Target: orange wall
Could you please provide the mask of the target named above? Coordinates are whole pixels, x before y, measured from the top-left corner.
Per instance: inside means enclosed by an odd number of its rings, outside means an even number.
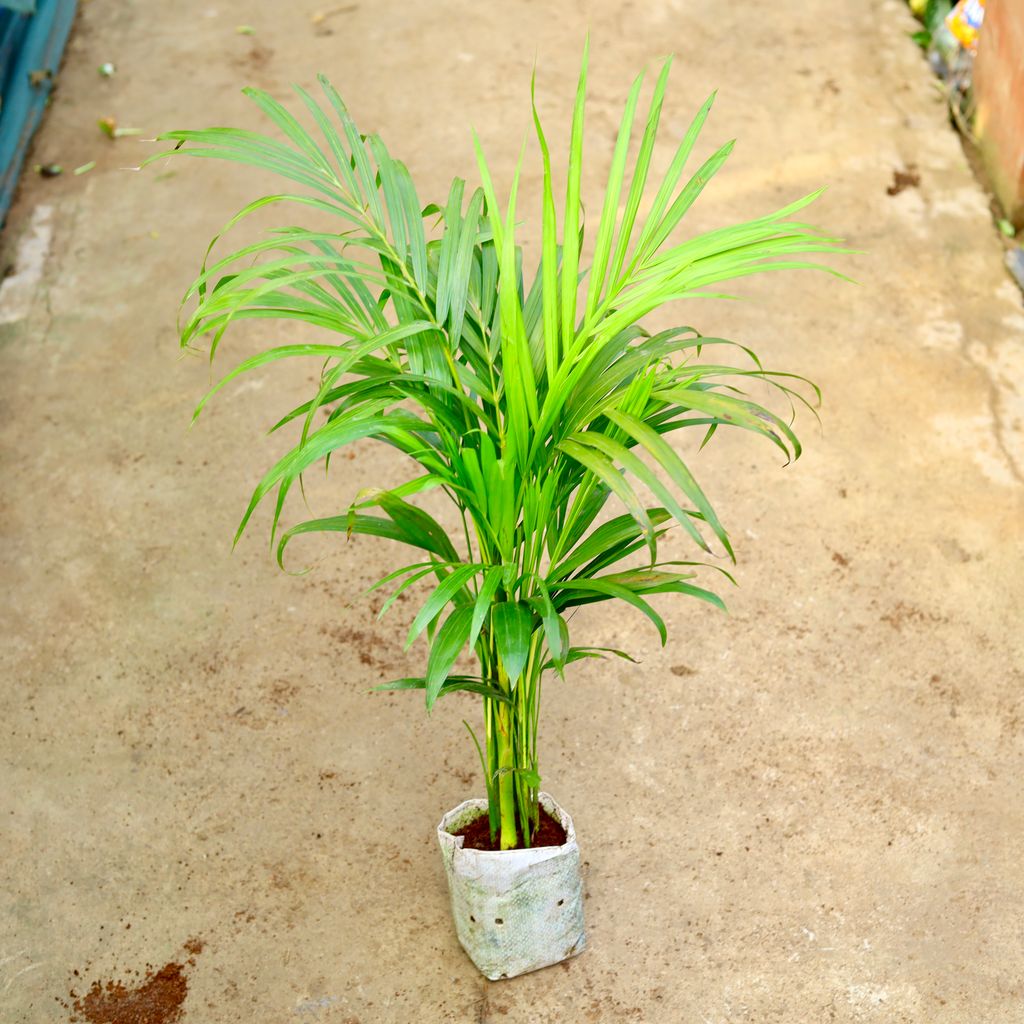
[[[974,127],[994,190],[1008,216],[1018,228],[1024,228],[1024,0],[988,0],[974,67],[973,81],[976,110]]]

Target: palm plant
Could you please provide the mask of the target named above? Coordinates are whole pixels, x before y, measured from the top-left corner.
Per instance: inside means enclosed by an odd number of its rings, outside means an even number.
[[[486,779],[491,835],[505,849],[528,845],[538,821],[539,760],[537,742],[542,676],[580,659],[624,652],[573,645],[567,618],[577,606],[618,599],[643,612],[666,642],[666,625],[648,600],[655,594],[681,593],[724,608],[717,594],[692,582],[701,563],[659,558],[659,541],[674,524],[704,553],[716,542],[733,559],[728,535],[689,467],[665,435],[698,427],[702,448],[723,425],[764,436],[792,459],[801,449],[788,421],[749,398],[736,386],[745,379],[768,383],[793,406],[802,377],[766,371],[748,348],[745,368],[702,359],[734,343],[683,326],[650,334],[642,320],[669,301],[708,293],[719,282],[767,270],[819,266],[804,259],[810,253],[846,251],[809,225],[790,219],[814,194],[766,216],[678,241],[674,230],[733,147],[724,144],[687,178],[683,171],[714,98],[701,106],[656,190],[648,181],[671,60],[660,69],[636,153],[630,142],[644,75],[633,81],[619,128],[589,267],[585,272],[581,187],[587,61],[584,55],[572,120],[565,201],[559,229],[548,144],[533,100],[533,119],[543,165],[542,242],[538,271],[528,280],[516,234],[518,168],[503,209],[477,139],[479,189],[456,177],[443,204],[422,206],[408,171],[375,135],[361,135],[336,90],[321,76],[322,102],[298,88],[319,136],[263,91],[246,90],[285,140],[227,127],[166,133],[175,153],[252,164],[301,187],[260,197],[236,213],[227,228],[265,207],[286,204],[332,218],[327,228],[282,227],[214,261],[215,238],[186,300],[195,302],[180,333],[183,348],[208,337],[211,360],[229,324],[248,318],[268,318],[321,326],[331,340],[273,347],[237,365],[201,400],[196,416],[214,393],[241,374],[290,357],[311,357],[323,363],[315,393],[272,427],[294,424],[298,443],[260,479],[238,528],[236,543],[262,499],[275,492],[271,538],[279,563],[294,536],[319,531],[380,536],[416,548],[420,555],[370,588],[393,587],[380,614],[418,581],[433,586],[408,631],[409,644],[426,631],[430,648],[423,677],[395,680],[385,688],[424,690],[428,709],[448,694],[465,691],[483,698],[483,740],[470,728]],[[351,443],[369,437],[409,458],[413,473],[400,487],[362,492],[339,514],[279,529],[286,496],[305,471]],[[410,498],[439,487],[456,507],[463,528],[452,535]],[[477,656],[476,674],[456,673],[456,661],[467,649]],[[601,515],[611,497],[625,508],[619,515]]]

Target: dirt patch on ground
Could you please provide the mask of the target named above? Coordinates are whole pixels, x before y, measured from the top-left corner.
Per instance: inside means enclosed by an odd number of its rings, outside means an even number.
[[[903,170],[897,169],[893,171],[893,182],[886,188],[886,193],[891,196],[897,195],[909,188],[919,188],[921,180],[920,174],[914,164],[910,164]]]
[[[181,1020],[184,1004],[188,991],[187,970],[196,964],[196,956],[203,951],[204,944],[200,939],[192,938],[183,945],[184,951],[189,954],[184,963],[172,961],[157,969],[148,964],[141,982],[133,984],[124,980],[95,980],[82,996],[72,987],[69,991],[68,1000],[59,1000],[71,1012],[70,1021],[85,1024],[173,1024]]]

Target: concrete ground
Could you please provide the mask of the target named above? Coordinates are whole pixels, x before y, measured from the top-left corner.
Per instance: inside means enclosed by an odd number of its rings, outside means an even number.
[[[92,0],[83,9],[34,159],[66,167],[60,179],[27,177],[2,239],[15,270],[0,292],[3,576],[0,1018],[11,1023],[68,1021],[68,993],[183,959],[187,940],[205,943],[188,972],[185,1024],[516,1022],[1014,1022],[1024,1021],[1024,807],[1024,653],[1021,640],[1024,436],[1024,309],[1002,269],[1000,246],[927,67],[907,38],[913,23],[897,0],[704,5],[687,1],[466,3],[187,0],[174,4]],[[451,700],[428,719],[416,697],[369,695],[368,687],[418,664],[400,648],[409,606],[379,624],[351,595],[394,562],[386,542],[297,542],[294,555],[317,568],[305,578],[280,574],[265,551],[264,517],[232,556],[229,539],[253,484],[282,446],[261,431],[307,392],[308,370],[290,366],[229,390],[190,433],[188,415],[210,376],[201,359],[177,359],[174,312],[209,238],[239,205],[273,186],[262,177],[203,161],[125,172],[153,147],[98,133],[100,116],[143,131],[261,122],[238,88],[253,83],[281,95],[325,69],[366,129],[379,131],[409,164],[425,197],[442,197],[453,174],[475,175],[468,127],[474,124],[506,185],[529,120],[529,74],[536,55],[547,132],[564,141],[581,43],[589,27],[593,53],[586,194],[598,194],[628,81],[668,50],[678,53],[658,158],[662,162],[707,91],[720,89],[704,145],[738,136],[735,155],[694,212],[691,227],[754,215],[828,183],[813,217],[868,254],[848,261],[859,287],[804,273],[748,281],[742,303],[698,303],[665,316],[752,344],[770,365],[804,372],[824,387],[823,428],[802,417],[806,456],[786,469],[756,438],[720,436],[694,463],[734,536],[740,565],[728,617],[681,599],[662,601],[673,639],[664,651],[642,619],[608,606],[580,621],[589,640],[630,648],[643,664],[588,663],[547,688],[541,759],[545,785],[574,813],[585,862],[590,950],[572,963],[501,984],[483,982],[455,942],[433,830],[441,812],[483,787],[460,719],[478,708]],[[344,506],[357,487],[402,479],[398,460],[371,447],[309,495],[318,513]],[[533,240],[539,227],[537,160],[531,157],[521,192]],[[262,328],[230,336],[224,354],[249,352],[279,334]],[[913,163],[921,184],[890,197],[894,170]]]

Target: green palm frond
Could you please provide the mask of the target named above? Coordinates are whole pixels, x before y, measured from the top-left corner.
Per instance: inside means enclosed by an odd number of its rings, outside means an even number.
[[[409,642],[426,632],[431,647],[424,677],[396,681],[394,689],[424,689],[428,707],[451,692],[473,692],[485,698],[487,780],[493,823],[509,846],[536,816],[536,731],[541,673],[603,652],[571,645],[567,611],[585,604],[619,599],[646,615],[665,642],[667,629],[649,598],[678,592],[722,608],[718,595],[693,583],[695,565],[659,561],[659,542],[674,524],[702,551],[734,555],[725,527],[688,464],[686,450],[666,436],[687,428],[701,448],[723,426],[759,433],[791,459],[801,448],[789,421],[796,403],[812,404],[818,392],[796,375],[766,370],[749,349],[685,326],[650,334],[643,319],[665,305],[753,273],[798,267],[837,272],[809,257],[849,252],[837,240],[794,218],[818,193],[751,221],[680,238],[684,216],[728,157],[732,142],[720,147],[690,176],[684,171],[715,97],[701,106],[660,182],[649,181],[670,63],[660,69],[635,155],[630,149],[644,75],[632,83],[615,143],[589,267],[582,267],[581,191],[587,62],[585,54],[572,118],[565,203],[556,204],[549,147],[534,103],[533,118],[543,166],[541,258],[534,278],[527,280],[516,235],[518,168],[505,206],[499,202],[484,153],[477,141],[479,189],[455,178],[444,204],[423,205],[407,169],[375,135],[362,135],[335,89],[321,76],[322,99],[296,90],[314,125],[312,131],[263,91],[246,91],[283,137],[230,128],[167,132],[168,153],[237,162],[279,175],[295,190],[268,194],[243,207],[214,239],[184,301],[181,346],[207,345],[212,359],[230,325],[249,319],[270,319],[322,327],[330,341],[279,345],[240,363],[211,389],[199,406],[240,375],[282,359],[313,358],[321,365],[315,393],[273,426],[302,423],[297,442],[260,480],[243,515],[236,541],[261,502],[274,495],[272,538],[280,561],[293,538],[311,531],[374,535],[417,548],[419,560],[384,578],[397,586],[384,608],[418,581],[436,581],[410,628]],[[357,496],[347,510],[278,531],[286,496],[304,472],[352,442],[368,438],[388,444],[412,462],[415,476],[399,488]],[[268,207],[317,218],[317,228],[286,225],[223,255],[224,234]],[[428,488],[442,488],[466,524],[466,540],[456,543],[433,517],[408,499]],[[789,406],[789,420],[743,393],[744,380],[773,389]],[[480,676],[455,675],[457,658],[468,647],[480,661]],[[748,365],[701,361],[725,347],[736,349]],[[609,519],[602,514],[612,498],[625,510]]]

